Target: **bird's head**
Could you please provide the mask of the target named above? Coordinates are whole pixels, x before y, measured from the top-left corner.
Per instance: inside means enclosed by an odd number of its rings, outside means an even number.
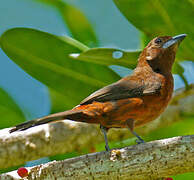
[[[163,71],[168,72],[166,71],[171,71],[172,65],[173,65],[177,49],[182,40],[186,37],[186,34],[183,34],[172,37],[170,36],[163,36],[157,37],[150,41],[141,54],[139,60],[139,65],[147,63],[155,72],[159,72],[164,73]]]

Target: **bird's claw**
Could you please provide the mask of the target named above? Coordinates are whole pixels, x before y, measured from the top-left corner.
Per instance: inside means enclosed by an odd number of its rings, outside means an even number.
[[[136,142],[137,144],[141,144],[146,142],[142,139],[137,139]]]
[[[105,148],[107,152],[111,150],[110,149],[109,146],[105,146]]]

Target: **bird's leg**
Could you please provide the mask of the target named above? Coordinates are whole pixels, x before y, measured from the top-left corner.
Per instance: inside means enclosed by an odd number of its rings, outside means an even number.
[[[133,132],[134,126],[134,120],[133,119],[129,119],[126,121],[128,128],[132,134],[138,138],[138,140],[136,142],[139,144],[146,142],[134,131]]]
[[[136,139],[137,144],[145,143],[145,142],[137,133],[133,131],[129,128],[128,128],[132,134],[136,136],[138,139],[137,141]]]
[[[108,129],[105,127],[101,125],[100,124],[100,128],[103,134],[104,134],[105,144],[106,144],[105,147],[106,151],[110,151],[109,145],[108,144],[107,131]]]

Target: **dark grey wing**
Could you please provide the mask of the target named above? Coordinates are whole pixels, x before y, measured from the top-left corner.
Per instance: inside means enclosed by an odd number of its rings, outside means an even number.
[[[137,97],[152,94],[158,93],[161,87],[161,83],[156,81],[156,83],[151,83],[149,82],[145,83],[142,81],[141,83],[137,83],[137,81],[127,80],[120,80],[120,81],[105,87],[93,93],[82,101],[80,104],[80,105],[89,104],[93,102],[93,101],[102,102],[111,101],[115,100],[124,99],[132,97]]]

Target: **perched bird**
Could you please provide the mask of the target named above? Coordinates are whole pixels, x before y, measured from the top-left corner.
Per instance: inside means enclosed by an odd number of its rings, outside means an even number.
[[[118,81],[95,92],[86,98],[76,107],[70,110],[53,114],[17,125],[10,130],[11,133],[15,131],[27,129],[39,125],[62,120],[67,119],[75,121],[90,123],[99,124],[104,135],[106,145],[105,147],[107,151],[110,150],[107,137],[107,130],[110,128],[127,128],[138,138],[139,142],[145,142],[134,131],[134,127],[140,126],[157,118],[166,108],[171,98],[173,91],[173,78],[171,72],[172,66],[174,62],[177,49],[180,43],[186,36],[185,33],[174,37],[168,36],[155,37],[143,50],[139,57],[137,66],[134,70],[132,75],[123,78]]]

